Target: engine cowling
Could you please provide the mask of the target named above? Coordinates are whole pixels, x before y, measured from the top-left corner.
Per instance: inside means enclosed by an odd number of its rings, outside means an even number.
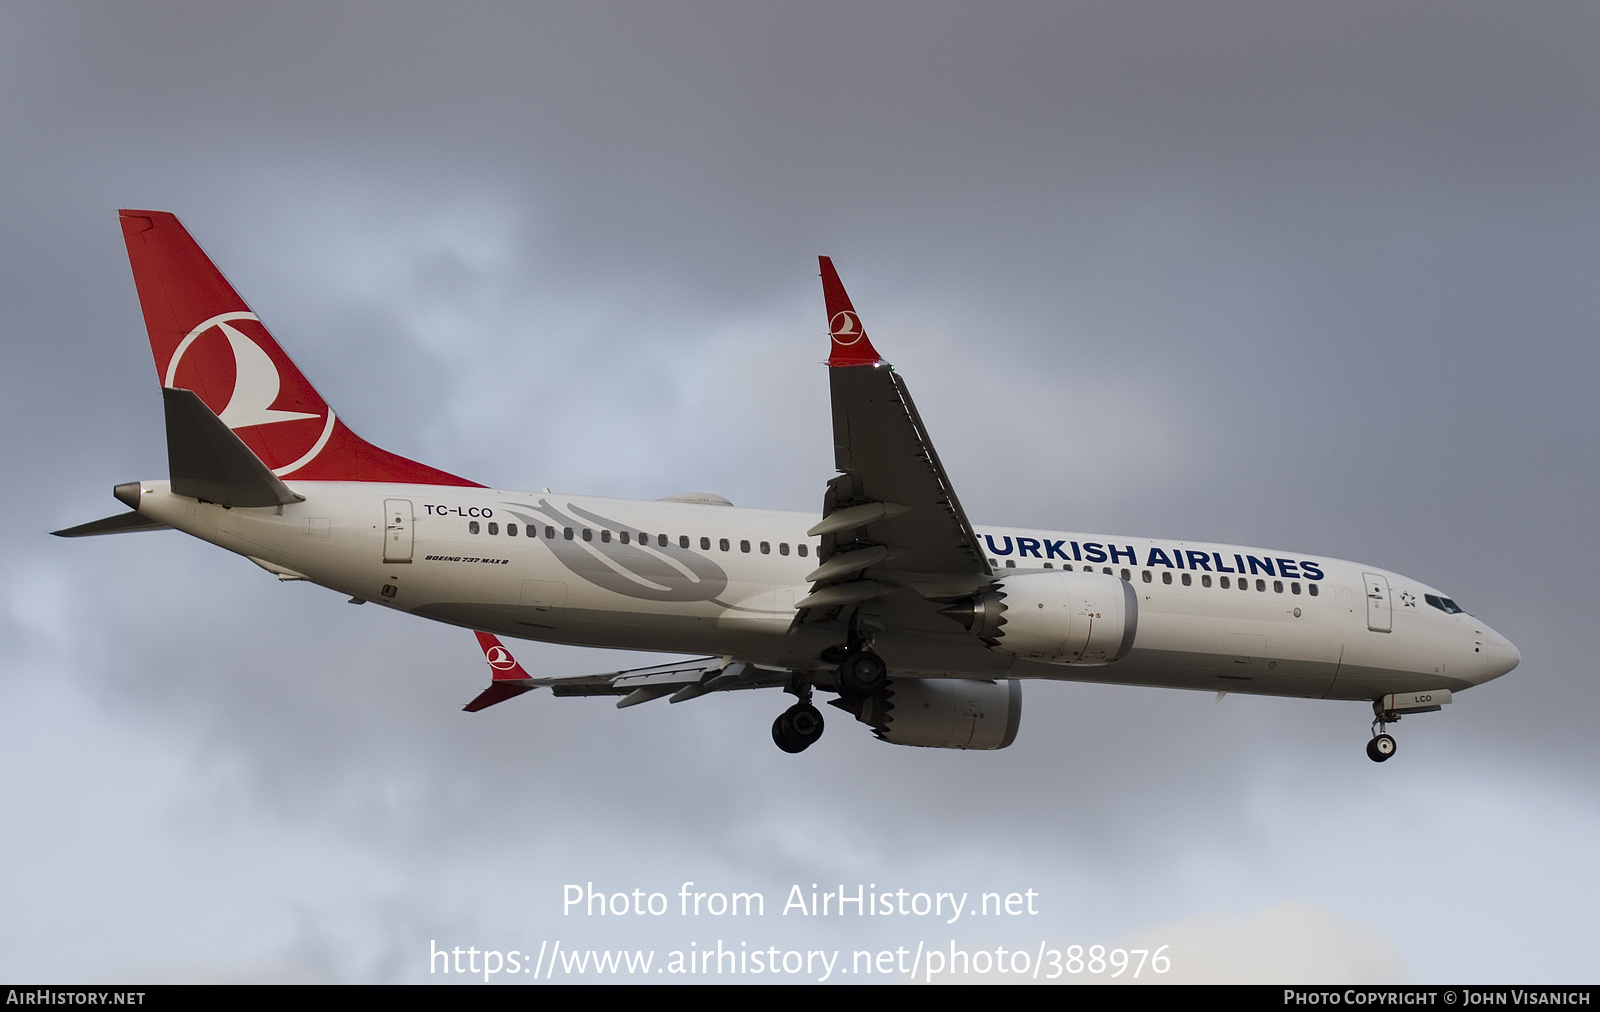
[[[1014,575],[973,598],[943,611],[988,641],[993,649],[1020,658],[1067,665],[1102,665],[1121,659],[1131,650],[1137,630],[1138,610],[1137,596],[1129,583],[1111,575],[1053,570]]]
[[[966,679],[906,678],[892,679],[882,690],[859,703],[857,718],[873,727],[878,739],[895,744],[925,747],[983,750],[1003,749],[1013,743],[1020,723],[1021,701],[1020,681],[1011,679],[996,682]]]

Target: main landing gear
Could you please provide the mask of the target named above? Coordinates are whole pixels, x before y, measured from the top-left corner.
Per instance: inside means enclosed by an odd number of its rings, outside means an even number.
[[[798,698],[796,703],[777,717],[772,726],[773,740],[780,749],[791,754],[801,752],[820,739],[824,728],[823,716],[812,703],[812,689],[809,681],[796,681],[786,690]],[[842,700],[854,702],[868,698],[883,689],[888,681],[888,669],[883,660],[870,650],[857,647],[844,653],[836,672],[836,687]]]
[[[781,750],[793,754],[803,751],[820,738],[824,729],[824,722],[821,714],[811,703],[801,702],[792,706],[777,717],[772,726],[773,740]]]
[[[796,682],[787,690],[798,697],[798,701],[776,718],[772,726],[773,741],[782,751],[793,754],[801,752],[820,739],[824,729],[824,722],[821,714],[811,702],[811,687],[809,682]]]
[[[875,694],[884,687],[888,679],[888,669],[883,660],[869,649],[854,649],[847,654],[837,669],[837,687],[842,698],[853,700],[862,699]]]
[[[1374,719],[1372,723],[1372,737],[1366,747],[1367,756],[1374,762],[1385,762],[1394,755],[1397,747],[1395,739],[1386,732],[1386,723],[1400,720],[1400,714],[1382,709],[1380,702],[1374,702]]]

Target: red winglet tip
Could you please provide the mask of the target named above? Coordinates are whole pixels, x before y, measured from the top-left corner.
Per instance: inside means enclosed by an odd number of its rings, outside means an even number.
[[[874,365],[882,360],[870,341],[829,257],[820,255],[819,259],[832,345],[828,363],[830,367]]]
[[[510,653],[495,636],[481,631],[475,631],[475,635],[491,669],[493,682],[523,680],[530,677]]]
[[[477,712],[531,690],[530,687],[501,682],[495,682],[462,708],[466,712]]]

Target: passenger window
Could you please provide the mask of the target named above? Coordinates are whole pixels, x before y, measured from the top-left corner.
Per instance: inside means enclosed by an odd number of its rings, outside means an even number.
[[[809,550],[807,544],[799,544],[796,549],[798,556],[804,558],[808,556]]]
[[[1190,573],[1184,573],[1181,577],[1182,586],[1192,586],[1192,578]]]
[[[1148,570],[1144,570],[1142,573],[1142,581],[1148,584],[1153,582],[1152,573]]]
[[[546,526],[545,531],[545,538],[553,540],[555,537],[555,529],[551,526]]]
[[[1103,575],[1114,575],[1113,570],[1109,567],[1103,567]]]
[[[779,543],[779,554],[782,556],[788,556],[790,553],[790,546],[786,543]]]
[[[1229,576],[1221,576],[1219,579],[1219,584],[1221,589],[1231,589],[1231,584]]]
[[[582,531],[582,538],[586,541],[593,541],[593,533],[592,529],[584,528]]]
[[[1131,582],[1131,575],[1128,569],[1122,569],[1120,572],[1120,578],[1126,582]]]
[[[499,535],[499,526],[497,522],[489,522],[487,526],[489,535]]]
[[[1256,579],[1256,588],[1258,592],[1265,592],[1266,588],[1265,580],[1261,579]]]
[[[1202,586],[1208,588],[1212,586],[1212,577],[1208,574],[1202,574],[1201,581]]]
[[[701,550],[711,550],[711,540],[707,537],[702,537],[700,540],[700,546]]]
[[[1005,563],[1005,568],[1015,568],[1015,561],[1011,559],[1007,559]]]
[[[681,535],[679,538],[679,547],[682,549],[689,549],[691,544],[689,536]]]
[[[1172,575],[1170,571],[1164,571],[1162,574],[1162,580],[1163,584],[1170,585],[1172,582]]]
[[[1063,569],[1067,571],[1073,571],[1074,567],[1070,564],[1064,564]]]
[[[719,540],[719,546],[721,551],[726,552],[730,550],[730,544],[729,539],[723,538]]]
[[[564,528],[564,539],[569,541],[574,539],[574,529],[569,527]]]
[[[1045,562],[1043,568],[1047,570],[1053,569],[1053,563]]]
[[[751,543],[747,540],[740,540],[740,549],[742,553],[749,553],[751,550]]]
[[[761,554],[770,554],[771,550],[769,542],[761,541],[759,546]]]
[[[480,526],[478,521],[470,521],[468,527],[469,533],[475,535],[480,533]]]
[[[669,540],[667,535],[663,533],[658,535],[658,546],[664,548],[669,546]],[[687,547],[687,540],[685,537],[683,547]]]
[[[1281,580],[1275,580],[1273,583],[1274,592],[1279,593],[1283,593],[1283,584]]]
[[[506,524],[506,534],[511,537],[516,537],[518,533],[518,526],[515,524]]]
[[[649,545],[649,535],[641,531],[638,536],[638,543],[641,545]]]
[[[602,529],[601,534],[601,543],[609,543],[613,537],[609,530]]]
[[[1318,585],[1314,583],[1308,585],[1308,591],[1310,596],[1318,596],[1319,592]]]
[[[625,545],[630,543],[630,532],[626,531],[619,532],[620,543]]]
[[[1301,592],[1301,585],[1297,582],[1293,582],[1290,585],[1291,593],[1298,596]]]

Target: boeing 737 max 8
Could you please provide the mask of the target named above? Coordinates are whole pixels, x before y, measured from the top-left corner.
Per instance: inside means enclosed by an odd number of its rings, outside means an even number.
[[[322,398],[171,213],[126,210],[120,217],[164,397],[170,478],[118,484],[114,495],[133,511],[55,533],[70,537],[172,527],[246,557],[283,580],[308,580],[339,593],[476,631],[493,677],[470,711],[546,685],[557,695],[617,695],[619,708],[669,695],[674,703],[714,691],[773,687],[798,697],[772,725],[778,747],[798,753],[820,738],[824,720],[811,701],[819,690],[889,743],[954,748],[1003,749],[1018,733],[1023,679],[1056,679],[1371,702],[1375,717],[1367,754],[1381,762],[1395,751],[1384,725],[1407,713],[1439,710],[1457,692],[1511,671],[1520,660],[1513,645],[1437,590],[1383,569],[1304,553],[1161,539],[977,526],[968,521],[901,377],[874,349],[829,259],[819,260],[832,345],[828,365],[837,474],[826,483],[820,514],[741,509],[710,493],[643,501],[493,489],[380,449],[356,436]],[[710,655],[681,663],[587,676],[532,677],[516,663],[497,636],[593,646]]]

